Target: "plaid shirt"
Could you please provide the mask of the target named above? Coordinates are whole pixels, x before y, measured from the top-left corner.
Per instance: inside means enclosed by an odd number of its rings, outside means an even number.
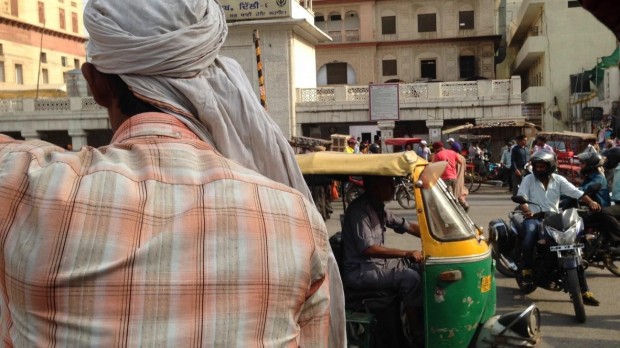
[[[329,334],[329,286],[326,269],[328,246],[325,224],[313,205],[298,192],[282,184],[276,183],[223,157],[171,116],[157,112],[133,116],[116,132],[111,145],[97,149],[86,147],[79,152],[68,152],[43,141],[20,142],[0,134],[0,329],[4,346],[147,347],[157,346],[196,347],[217,346],[240,347],[326,346]]]

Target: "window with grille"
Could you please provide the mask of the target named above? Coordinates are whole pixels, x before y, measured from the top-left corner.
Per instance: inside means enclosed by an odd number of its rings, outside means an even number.
[[[67,57],[63,56],[61,58],[61,65],[64,67],[68,66],[67,65]]]
[[[474,27],[474,11],[460,11],[459,14],[459,29],[473,29]]]
[[[65,13],[64,9],[59,9],[59,25],[61,29],[66,29],[65,14]]]
[[[394,58],[394,60],[383,60],[382,63],[382,70],[383,76],[393,76],[397,75],[397,62]]]
[[[80,67],[80,60],[78,59],[74,59],[74,65],[75,69],[79,69]]]
[[[427,59],[425,60],[421,60],[421,64],[420,68],[421,72],[421,78],[427,78],[432,80],[436,79],[436,60],[434,59]]]
[[[0,56],[1,56],[5,55],[3,53],[3,46],[4,45],[0,44]]]
[[[38,3],[38,19],[40,24],[45,24],[45,7],[44,2],[40,1]]]
[[[436,14],[432,13],[434,14],[419,14],[418,17],[418,32],[436,32]]]
[[[4,62],[1,62],[0,60],[0,82],[5,82],[5,67]]]
[[[327,79],[327,85],[338,84],[347,84],[347,63],[329,63],[326,65]]]
[[[41,63],[47,63],[47,56],[45,52],[41,52],[40,57],[40,59]]]
[[[459,69],[460,77],[461,79],[465,79],[476,76],[475,61],[475,56],[460,56],[459,59]]]
[[[23,66],[20,64],[15,64],[15,81],[13,81],[17,84],[24,84],[23,77]]]
[[[387,34],[396,34],[396,17],[394,16],[384,16],[386,17],[382,17],[382,34],[386,35]]]

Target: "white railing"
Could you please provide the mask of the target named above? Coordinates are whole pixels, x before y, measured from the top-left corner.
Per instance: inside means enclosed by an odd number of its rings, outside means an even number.
[[[19,111],[23,111],[23,100],[21,99],[6,99],[4,100],[0,100],[0,111],[1,113],[5,113]]]
[[[104,108],[98,105],[92,97],[72,97],[70,98],[51,98],[29,99],[0,99],[0,116],[4,113],[24,112],[71,111],[96,111],[104,109]]]
[[[444,99],[451,98],[455,99],[484,97],[491,96],[507,98],[514,94],[520,94],[520,78],[514,77],[509,80],[491,80],[469,81],[418,83],[403,83],[399,84],[399,99],[401,102],[414,101],[421,101],[425,99]],[[299,95],[298,102],[303,103],[343,101],[369,101],[369,89],[367,85],[361,86],[354,86],[340,85],[338,86],[312,88],[302,88],[298,90]]]

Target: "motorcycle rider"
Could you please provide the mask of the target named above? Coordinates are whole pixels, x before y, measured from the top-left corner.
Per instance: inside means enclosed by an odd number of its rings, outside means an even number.
[[[581,168],[580,172],[585,178],[582,184],[582,190],[586,191],[593,185],[597,184],[601,186],[599,190],[592,195],[594,199],[603,209],[598,212],[592,212],[583,218],[586,226],[596,228],[602,233],[608,236],[611,240],[615,239],[620,241],[620,223],[618,219],[620,211],[620,206],[611,206],[611,200],[607,180],[601,172],[603,164],[603,158],[599,153],[587,151],[578,155]]]
[[[518,191],[518,195],[535,204],[521,204],[520,208],[523,212],[525,218],[522,227],[522,243],[521,272],[524,282],[532,282],[532,267],[534,246],[539,232],[540,220],[532,218],[534,213],[543,212],[559,212],[560,195],[565,195],[583,201],[593,212],[601,209],[600,205],[591,199],[562,176],[555,173],[557,166],[555,154],[546,150],[539,150],[530,157],[533,175],[524,177]],[[582,267],[579,267],[579,276],[584,304],[598,306],[600,302],[595,299],[586,282]]]
[[[380,150],[380,146],[378,144],[374,143],[372,143],[369,147],[369,153],[377,153],[377,154],[381,152]]]

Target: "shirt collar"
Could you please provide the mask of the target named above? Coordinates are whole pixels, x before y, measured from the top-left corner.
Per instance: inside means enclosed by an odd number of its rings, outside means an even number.
[[[199,140],[199,137],[189,129],[180,120],[173,116],[168,114],[155,112],[147,112],[130,117],[124,122],[115,133],[112,139],[111,143],[121,143],[133,138],[142,137],[165,137],[179,139],[192,139]]]

